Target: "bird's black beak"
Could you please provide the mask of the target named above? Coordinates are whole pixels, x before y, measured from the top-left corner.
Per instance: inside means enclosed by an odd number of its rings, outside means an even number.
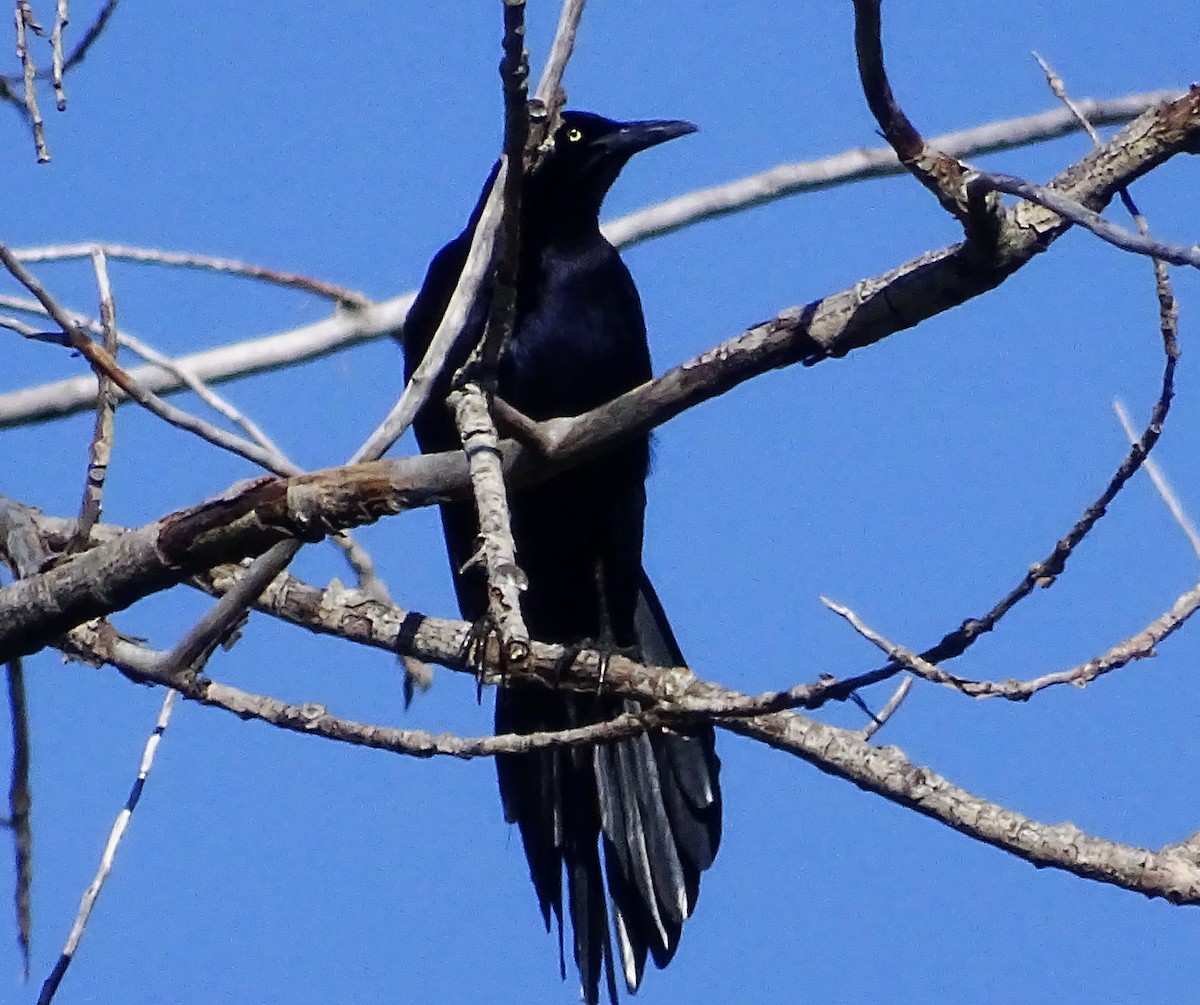
[[[697,131],[698,127],[692,123],[680,120],[647,120],[622,123],[618,129],[602,137],[596,144],[608,153],[630,156],[638,152],[667,141]]]

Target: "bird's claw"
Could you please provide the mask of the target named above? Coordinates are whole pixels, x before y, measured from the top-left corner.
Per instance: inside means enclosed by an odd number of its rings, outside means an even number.
[[[563,655],[555,664],[556,683],[561,680],[562,674],[571,667],[582,654],[589,651],[595,652],[597,659],[597,692],[603,692],[612,656],[621,656],[634,660],[638,659],[639,653],[636,646],[620,647],[612,639],[584,639],[572,645],[565,647]]]
[[[481,703],[488,641],[495,631],[495,627],[490,618],[485,616],[472,623],[460,647],[459,654],[460,658],[475,675],[477,703]]]

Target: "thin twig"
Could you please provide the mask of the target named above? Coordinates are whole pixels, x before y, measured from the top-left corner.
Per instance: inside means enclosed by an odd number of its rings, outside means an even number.
[[[17,0],[15,8],[16,36],[16,48],[23,70],[24,104],[34,137],[36,153],[38,163],[46,163],[51,160],[45,138],[44,125],[37,100],[36,89],[37,70],[29,50],[26,27],[40,34],[41,30],[35,19],[28,0]]]
[[[217,645],[225,644],[230,634],[243,619],[255,600],[278,574],[288,566],[303,546],[303,541],[288,540],[279,543],[255,559],[236,588],[223,596],[184,636],[165,657],[163,673],[170,676],[180,675],[192,678]]]
[[[56,99],[57,110],[61,112],[66,110],[67,104],[63,82],[64,60],[62,41],[64,31],[69,21],[69,7],[68,0],[57,0],[55,22],[51,33],[52,55],[52,84]]]
[[[1200,557],[1200,540],[1191,524],[1149,455],[1161,433],[1173,393],[1173,374],[1178,355],[1178,307],[1161,254],[1161,243],[1150,240],[1147,224],[1125,187],[1118,191],[1138,230],[1138,235],[1119,229],[1072,199],[1065,202],[1057,193],[1013,179],[1002,180],[1019,182],[1015,190],[994,186],[998,190],[1008,190],[1056,211],[1071,210],[1076,215],[1061,214],[1097,232],[1097,220],[1105,232],[1118,231],[1124,241],[1117,246],[1139,245],[1128,250],[1152,249],[1160,318],[1160,331],[1166,361],[1162,389],[1145,432],[1138,438],[1122,407],[1116,408],[1133,447],[1106,491],[1058,546],[1053,560],[1033,566],[1020,586],[980,621],[969,622],[923,656],[939,661],[960,654],[959,641],[968,645],[984,631],[988,631],[1012,605],[1032,590],[1034,584],[1049,585],[1060,572],[1070,551],[1085,536],[1132,474],[1143,464]],[[1023,701],[1045,687],[1067,682],[1080,686],[1131,661],[1153,655],[1155,645],[1180,627],[1200,605],[1200,587],[1178,598],[1174,607],[1137,635],[1118,643],[1101,656],[1073,668],[1023,682],[1009,681],[998,684],[962,680],[924,662],[924,669],[933,671],[936,680],[978,697],[998,696]],[[1052,90],[1099,148],[1101,140],[1081,109],[1068,96],[1063,81],[1043,59],[1035,54]],[[922,674],[906,655],[898,660]],[[960,638],[947,647],[954,634]],[[969,192],[975,179],[967,181]]]
[[[1080,203],[1048,188],[1008,175],[971,170],[966,177],[968,198],[994,191],[1004,192],[1041,205],[1069,221],[1083,227],[1102,239],[1120,249],[1154,258],[1177,265],[1187,265],[1200,270],[1200,245],[1184,247],[1131,231],[1109,221]]]
[[[96,18],[84,34],[80,42],[65,60],[63,66],[63,73],[68,72],[85,59],[94,43],[99,39],[119,4],[119,0],[108,0],[98,13]],[[12,76],[0,76],[0,85],[12,82],[20,78]],[[38,71],[39,78],[46,77],[45,71]]]
[[[957,687],[967,682],[941,669],[923,656],[905,647],[895,644],[865,624],[852,609],[822,595],[819,601],[830,610],[848,622],[856,632],[869,641],[886,654],[889,659],[928,681],[953,687]]]
[[[873,715],[869,723],[858,734],[862,740],[868,740],[883,727],[899,708],[907,697],[912,687],[913,676],[905,676],[878,714]]]
[[[394,333],[401,326],[415,295],[410,293],[355,311],[341,311],[313,324],[180,357],[178,362],[197,377],[213,384],[312,360]],[[96,385],[94,378],[77,377],[0,395],[0,428],[64,416],[95,406]],[[149,392],[167,392],[179,389],[184,382],[154,365],[131,369],[130,377]],[[43,315],[46,311],[38,302],[0,294],[0,307]]]
[[[290,460],[262,429],[227,400],[212,390],[181,360],[173,360],[128,333],[117,331],[118,342],[154,364],[160,374],[165,372],[174,376],[217,412],[243,428],[271,461],[263,467],[278,474],[289,475],[302,474],[304,469]],[[382,600],[388,597],[387,587],[376,573],[373,561],[347,530],[333,536],[332,541],[343,553],[360,586]],[[32,313],[49,314],[39,302],[0,297],[0,302],[6,302]],[[103,326],[94,320],[72,313],[69,317],[78,327],[103,334]],[[13,319],[3,319],[11,321],[7,325],[0,321],[0,326],[9,327],[31,337],[42,333]],[[205,431],[218,430],[200,419],[196,419]],[[197,434],[212,442],[212,438],[202,433]],[[140,372],[136,369],[129,372],[131,376]]]
[[[945,686],[974,698],[998,698],[1018,702],[1027,701],[1037,693],[1050,687],[1068,684],[1081,688],[1102,676],[1136,661],[1153,657],[1159,644],[1180,629],[1200,608],[1200,582],[1177,598],[1172,607],[1137,633],[1119,641],[1099,656],[1065,670],[1051,672],[1023,680],[1013,678],[1001,681],[975,680],[948,673],[919,654],[892,642],[868,626],[851,609],[822,597],[827,607],[844,618],[861,635],[888,655],[892,662],[931,682]]]
[[[71,347],[81,353],[92,367],[97,376],[106,375],[129,396],[149,411],[170,424],[199,436],[275,472],[275,458],[260,446],[205,422],[169,404],[140,386],[113,358],[109,352],[86,335],[73,318],[54,299],[36,278],[26,270],[5,245],[0,244],[0,260],[13,276],[36,297],[67,337]]]
[[[348,565],[355,576],[357,587],[374,600],[390,603],[391,599],[386,583],[379,575],[371,554],[353,536],[349,531],[340,531],[330,536],[330,540],[342,553]]]
[[[1060,100],[1092,140],[1094,146],[1099,146],[1102,142],[1098,133],[1081,107],[1071,99],[1066,90],[1064,81],[1042,56],[1035,51],[1031,54],[1042,69],[1052,93]]]
[[[854,0],[855,29],[854,35],[857,64],[863,91],[869,107],[885,138],[896,153],[901,163],[912,171],[914,162],[921,154],[925,147],[924,139],[896,101],[884,65],[880,4],[879,0]]]
[[[184,698],[296,732],[416,757],[447,756],[468,759],[621,739],[653,728],[658,724],[657,711],[626,712],[599,723],[559,731],[467,737],[367,724],[335,716],[318,703],[292,704],[267,695],[255,694],[204,678],[176,678],[166,668],[165,654],[147,649],[143,644],[83,625],[68,634],[66,650],[84,661],[111,664],[138,683],[177,687]]]
[[[113,380],[106,373],[98,373],[99,387],[94,431],[89,448],[89,460],[80,512],[79,528],[71,551],[85,547],[92,527],[100,519],[105,485],[113,448],[116,402]],[[104,252],[97,250],[92,259],[98,287],[101,323],[105,348],[115,361],[118,349],[115,307]]]
[[[44,333],[41,329],[27,324],[15,318],[0,316],[0,327],[11,330],[27,338],[37,339],[41,336],[49,333]]]
[[[549,108],[553,106],[561,89],[561,84],[567,64],[573,52],[578,28],[585,4],[585,0],[566,0],[562,5],[554,39],[535,92],[536,98]]]
[[[372,303],[363,293],[301,274],[277,270],[235,259],[104,242],[85,242],[72,244],[13,249],[14,257],[27,264],[51,261],[63,261],[91,256],[99,249],[110,259],[150,265],[194,269],[248,278],[311,293],[349,307],[364,308]]]
[[[1175,521],[1187,537],[1196,555],[1200,559],[1200,535],[1184,510],[1182,505],[1156,460],[1149,457],[1143,462],[1146,472]],[[1178,306],[1168,272],[1160,260],[1153,262],[1160,316],[1160,329],[1169,348],[1177,345],[1178,331]],[[1061,76],[1035,51],[1034,56],[1044,72],[1051,90],[1068,109],[1091,138],[1094,146],[1100,146],[1102,141],[1085,112],[1069,95]],[[1140,234],[1148,236],[1148,224],[1127,189],[1122,189],[1120,195]],[[1125,406],[1118,400],[1114,400],[1113,408],[1130,442],[1135,444],[1137,435]]]
[[[64,66],[64,73],[72,69],[84,60],[93,44],[98,40],[118,6],[119,0],[108,0],[99,12],[95,20],[85,33],[80,42],[65,61]]]
[[[554,38],[530,108],[531,127],[526,168],[536,166],[550,149],[550,141],[558,127],[567,96],[561,85],[567,64],[573,52],[579,24],[582,16],[585,0],[563,0]]]
[[[289,473],[299,473],[302,469],[286,458],[285,454],[260,426],[238,409],[226,398],[218,394],[180,362],[161,353],[143,341],[123,332],[118,334],[119,344],[128,348],[141,357],[175,376],[212,409],[244,430],[249,438],[274,455],[278,464],[277,470],[281,472],[290,468]]]
[[[518,565],[511,525],[498,436],[488,411],[486,399],[478,385],[473,382],[451,392],[449,400],[469,465],[479,528],[479,554],[476,559],[483,565],[487,584],[487,607],[489,624],[498,634],[505,666],[521,666],[529,659],[529,633],[521,613],[520,596],[527,586],[527,578]]]
[[[349,463],[380,458],[409,427],[413,418],[429,398],[435,382],[466,324],[469,312],[485,280],[490,265],[496,232],[500,223],[503,183],[509,166],[502,161],[474,233],[468,254],[457,284],[423,359],[414,371],[395,406],[355,453]]]
[[[13,835],[15,876],[14,903],[18,939],[25,980],[29,979],[32,922],[31,909],[31,893],[33,872],[32,797],[30,778],[30,732],[23,662],[17,657],[6,664],[12,743],[12,756],[9,795],[9,814],[7,823]]]
[[[1195,554],[1200,558],[1200,534],[1184,509],[1182,504],[1162,469],[1153,458],[1147,458],[1144,464],[1144,468],[1163,502],[1167,507],[1172,517],[1186,536]],[[1125,406],[1120,400],[1114,400],[1113,408],[1125,432],[1131,443],[1136,442],[1137,435]]]
[[[49,1005],[75,955],[97,899],[112,869],[116,852],[139,802],[162,736],[167,728],[176,697],[176,691],[167,690],[154,728],[144,748],[138,774],[125,805],[116,818],[102,854],[98,870],[83,895],[78,912],[58,961],[44,983],[38,999],[38,1005]]]
[[[503,58],[500,65],[505,110],[502,158],[509,168],[503,175],[501,218],[497,229],[490,268],[492,279],[489,291],[490,299],[485,327],[479,345],[474,346],[467,362],[455,376],[451,386],[458,386],[466,380],[479,380],[488,391],[494,388],[496,366],[511,337],[515,315],[517,282],[520,257],[520,220],[526,146],[530,134],[527,104],[528,55],[525,46],[524,0],[506,0],[503,5],[504,19]]]
[[[1161,332],[1165,359],[1160,394],[1154,405],[1149,423],[1124,458],[1103,492],[1084,512],[1079,519],[1045,559],[1030,566],[1020,583],[982,617],[968,619],[920,655],[933,665],[960,656],[982,635],[991,631],[1010,610],[1032,593],[1036,586],[1050,587],[1063,572],[1067,561],[1078,545],[1106,513],[1109,505],[1146,460],[1158,441],[1174,395],[1174,375],[1179,355],[1172,315],[1167,310],[1162,316]],[[889,668],[881,668],[881,674]]]

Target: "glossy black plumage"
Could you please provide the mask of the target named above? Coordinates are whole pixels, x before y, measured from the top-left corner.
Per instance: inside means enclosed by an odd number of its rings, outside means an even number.
[[[561,944],[564,890],[585,1001],[597,1003],[602,975],[614,1000],[617,968],[634,991],[648,955],[662,968],[676,951],[683,922],[695,906],[700,874],[712,863],[720,840],[721,803],[712,729],[690,735],[662,732],[601,746],[497,758],[498,779],[505,817],[518,824],[546,929],[555,915]],[[544,163],[524,183],[514,335],[498,367],[497,394],[534,420],[582,413],[650,379],[651,367],[640,300],[629,271],[597,227],[600,203],[630,155],[695,128],[679,122],[617,123],[588,113],[566,112]],[[655,664],[683,665],[683,658],[641,562],[649,436],[638,436],[603,456],[509,495],[517,557],[530,582],[522,604],[530,633],[539,640],[569,643],[605,638]],[[552,730],[610,719],[626,704],[614,694],[585,695],[516,686],[498,690],[495,721],[498,733]],[[437,254],[405,325],[406,379],[421,361],[461,271],[487,190],[486,185],[465,232]],[[460,609],[473,622],[487,612],[483,577],[477,566],[461,571],[475,550],[476,518],[469,503],[442,506],[443,526]],[[489,297],[480,298],[431,398],[414,423],[423,451],[457,450],[460,444],[444,403],[451,375],[481,338]],[[618,954],[610,936],[610,907]]]

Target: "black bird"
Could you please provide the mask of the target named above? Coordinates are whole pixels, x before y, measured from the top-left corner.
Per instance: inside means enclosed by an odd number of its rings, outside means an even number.
[[[563,876],[583,997],[589,1005],[599,1002],[601,972],[615,1003],[617,963],[631,992],[638,988],[648,953],[660,969],[670,961],[697,898],[700,874],[712,864],[721,836],[721,803],[713,731],[709,727],[690,734],[663,730],[610,744],[497,757],[499,787],[506,820],[518,824],[546,929],[556,917],[563,977]],[[553,146],[523,187],[514,335],[498,365],[496,394],[534,420],[581,414],[652,378],[641,298],[616,249],[599,232],[600,203],[632,154],[696,129],[682,121],[615,122],[590,113],[567,111],[555,133]],[[631,652],[649,663],[680,666],[683,659],[664,612],[641,566],[649,436],[640,434],[601,456],[509,495],[517,560],[529,579],[522,610],[533,638],[569,645],[583,643]],[[577,694],[530,686],[508,686],[498,690],[494,722],[499,733],[556,730],[603,721],[634,705],[612,694]],[[457,282],[490,185],[489,179],[465,231],[436,255],[404,327],[406,380],[422,359]],[[481,338],[491,297],[481,295],[430,399],[414,423],[419,444],[426,453],[460,449],[460,442],[444,402],[452,376]],[[485,582],[478,565],[464,569],[476,548],[477,519],[469,502],[440,508],[461,613],[474,622],[486,615]],[[615,959],[609,923],[609,903],[620,957]]]

